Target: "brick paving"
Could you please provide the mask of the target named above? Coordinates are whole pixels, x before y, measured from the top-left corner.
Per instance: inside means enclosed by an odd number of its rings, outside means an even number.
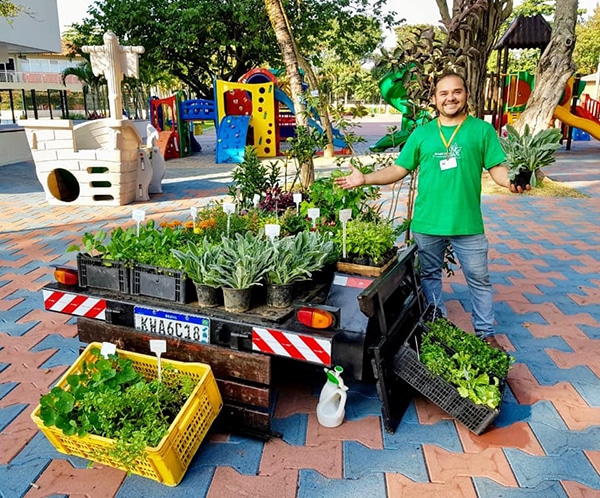
[[[394,435],[383,431],[379,404],[374,385],[350,382],[346,421],[335,430],[319,426],[315,413],[319,386],[291,380],[282,384],[273,407],[273,428],[283,436],[264,442],[233,435],[212,433],[202,444],[180,486],[168,488],[153,481],[98,465],[86,469],[88,461],[58,453],[32,423],[29,416],[39,399],[77,358],[80,347],[73,318],[43,311],[40,288],[52,280],[51,264],[74,264],[74,253],[64,253],[67,246],[80,241],[82,233],[131,223],[131,209],[142,208],[154,219],[186,219],[192,206],[225,194],[232,166],[214,164],[214,142],[209,134],[201,137],[204,151],[189,158],[168,161],[162,194],[153,195],[149,202],[111,208],[47,206],[32,163],[18,163],[0,168],[0,388],[0,494],[1,498],[64,496],[115,497],[321,497],[423,497],[443,495],[447,497],[600,497],[600,152],[600,142],[574,142],[571,151],[559,150],[557,163],[545,169],[549,175],[589,195],[588,199],[546,198],[503,195],[484,195],[483,207],[490,244],[491,267],[498,324],[498,341],[517,358],[509,377],[501,412],[491,429],[477,437],[423,398],[415,397]],[[444,283],[451,320],[469,330],[469,299],[460,271]],[[365,121],[364,133],[376,138],[382,123]],[[319,159],[318,174],[328,174],[331,161]]]

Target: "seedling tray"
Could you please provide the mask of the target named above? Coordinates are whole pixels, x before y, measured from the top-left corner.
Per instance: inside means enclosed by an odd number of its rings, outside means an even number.
[[[394,366],[395,374],[428,399],[465,426],[475,434],[480,436],[496,418],[500,412],[498,408],[493,410],[484,405],[477,405],[467,398],[461,397],[456,387],[450,384],[440,377],[432,373],[420,362],[416,351],[404,344],[395,357]]]
[[[422,335],[427,331],[427,326],[422,322],[418,322],[411,332],[407,340],[400,348],[394,359],[394,371],[396,375],[433,403],[477,435],[483,433],[497,417],[500,413],[500,408],[492,409],[487,406],[475,403],[469,399],[461,396],[456,387],[437,375],[432,373],[419,359],[418,349]],[[506,379],[499,379],[501,394],[504,388]]]
[[[79,286],[85,288],[93,288],[109,290],[123,294],[129,294],[130,290],[130,270],[126,267],[124,262],[108,260],[79,253],[77,257],[77,262]]]
[[[193,284],[185,275],[183,271],[162,268],[150,265],[136,264],[132,267],[132,283],[131,294],[145,296],[182,303],[188,303],[194,301],[196,297],[195,288]]]

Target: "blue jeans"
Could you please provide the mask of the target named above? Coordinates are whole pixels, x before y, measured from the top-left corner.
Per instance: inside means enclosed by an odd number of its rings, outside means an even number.
[[[442,272],[445,249],[450,243],[460,264],[468,286],[472,308],[472,321],[475,332],[480,336],[488,336],[494,334],[493,292],[488,269],[488,241],[484,234],[461,236],[432,236],[413,232],[414,238],[418,248],[418,257],[420,265],[420,276],[424,294],[428,303],[436,305],[446,316],[446,311],[442,294]]]

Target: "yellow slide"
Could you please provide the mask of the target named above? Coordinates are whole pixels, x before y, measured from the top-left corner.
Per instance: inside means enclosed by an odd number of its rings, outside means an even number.
[[[594,121],[576,116],[563,107],[561,106],[556,106],[554,113],[554,117],[572,127],[578,128],[588,133],[599,141],[600,139],[600,125]]]

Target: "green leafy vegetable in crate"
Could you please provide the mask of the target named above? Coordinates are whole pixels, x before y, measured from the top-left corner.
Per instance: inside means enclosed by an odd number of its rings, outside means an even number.
[[[474,335],[466,333],[445,319],[441,318],[427,324],[427,330],[422,338],[420,354],[420,360],[432,373],[438,375],[455,386],[462,397],[467,398],[477,404],[485,405],[492,409],[496,408],[501,404],[502,394],[500,387],[500,380],[506,378],[510,366],[514,359],[505,352],[492,347],[484,341]]]
[[[187,375],[179,373],[169,365],[165,365],[161,383],[156,379],[147,379],[134,368],[131,360],[112,355],[105,359],[97,348],[91,351],[95,357],[94,361],[84,361],[80,373],[68,376],[68,388],[55,387],[40,399],[40,417],[46,426],[59,428],[66,435],[84,437],[89,433],[116,440],[115,446],[101,451],[107,451],[109,456],[122,463],[125,468],[132,468],[136,459],[140,457],[147,446],[154,447],[159,444],[195,387],[196,382]]]

